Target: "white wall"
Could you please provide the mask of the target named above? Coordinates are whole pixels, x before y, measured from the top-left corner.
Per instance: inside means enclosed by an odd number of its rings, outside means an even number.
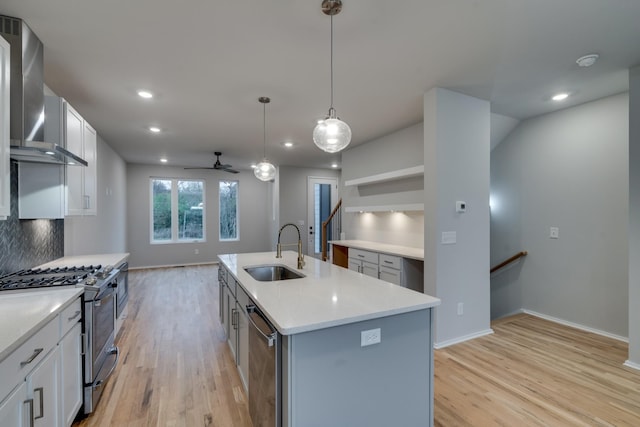
[[[127,231],[126,216],[126,193],[127,189],[126,180],[126,164],[118,154],[98,135],[97,146],[97,216],[66,217],[64,221],[64,256],[91,254],[127,252],[126,235]]]
[[[128,245],[131,255],[129,264],[133,267],[142,267],[191,264],[197,263],[216,262],[218,254],[229,253],[254,252],[276,250],[270,246],[270,227],[269,216],[271,191],[268,187],[275,185],[257,180],[253,173],[244,171],[234,175],[214,170],[186,170],[177,167],[129,164],[127,168],[128,191],[127,195]],[[196,243],[150,244],[150,177],[205,179],[206,231],[206,242]],[[218,190],[219,180],[239,180],[239,217],[240,237],[238,241],[230,242],[219,242],[219,213]],[[195,254],[195,249],[199,249],[199,254]]]
[[[630,70],[629,79],[630,95],[629,106],[629,163],[629,251],[628,266],[629,270],[628,285],[628,321],[629,343],[629,354],[627,363],[640,370],[640,123],[638,119],[640,115],[640,66]]]
[[[308,177],[325,178],[340,178],[340,171],[332,169],[324,169],[304,168],[288,166],[280,166],[279,171],[279,224],[277,232],[282,225],[288,223],[294,223],[301,229],[303,252],[307,255],[308,231],[307,217],[308,197]],[[291,236],[295,236],[295,231],[293,229],[282,232],[287,234],[287,238],[286,243],[292,243]],[[304,225],[299,225],[299,221],[303,221]],[[288,248],[294,250],[296,248]]]
[[[425,263],[425,293],[438,297],[443,303],[435,309],[435,346],[443,346],[491,332],[490,325],[489,254],[490,250],[489,233],[490,134],[490,107],[488,102],[440,88],[435,88],[424,94],[424,155],[425,231],[424,235]],[[441,244],[441,237],[443,232],[456,232],[456,244]],[[456,201],[466,201],[467,213],[456,213]],[[463,304],[463,315],[458,315],[458,304]]]
[[[628,297],[627,236],[628,212],[628,95],[621,94],[524,121],[491,153],[491,264],[496,264],[521,250],[527,250],[529,255],[506,272],[494,274],[491,281],[492,297],[492,317],[498,317],[523,308],[616,335],[627,336]],[[550,226],[559,227],[559,239],[549,239]]]
[[[342,176],[341,191],[344,207],[424,203],[424,183],[421,177],[398,180],[386,183],[361,186],[344,186],[344,181],[421,165],[423,164],[423,125],[420,123],[346,150],[342,154]],[[421,248],[424,244],[424,212],[411,211],[402,213],[398,212],[343,213],[343,229],[347,239],[363,240]]]

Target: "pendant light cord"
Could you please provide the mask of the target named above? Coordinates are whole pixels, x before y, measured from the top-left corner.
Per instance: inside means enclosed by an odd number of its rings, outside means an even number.
[[[330,94],[331,94],[330,103],[330,110],[333,110],[333,85],[334,87],[333,78],[333,15],[334,14],[330,15],[330,85],[331,89]]]
[[[266,103],[263,103],[263,139],[264,155],[264,159],[266,159]]]

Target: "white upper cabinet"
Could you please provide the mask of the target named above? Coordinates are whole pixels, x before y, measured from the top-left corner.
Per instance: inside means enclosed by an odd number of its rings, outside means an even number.
[[[10,138],[9,134],[10,128],[10,118],[9,114],[10,104],[10,45],[4,38],[0,37],[0,219],[6,219],[10,213],[10,152]]]
[[[50,142],[55,142],[82,158],[89,163],[87,167],[70,165],[66,166],[66,216],[97,215],[97,137],[96,132],[71,105],[62,98],[51,96],[47,96],[45,100],[46,115],[45,124],[45,139]]]

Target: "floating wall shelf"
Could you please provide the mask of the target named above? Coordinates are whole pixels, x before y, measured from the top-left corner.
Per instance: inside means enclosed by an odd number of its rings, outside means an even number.
[[[368,212],[393,212],[416,211],[424,211],[424,204],[398,204],[396,205],[389,205],[367,206],[361,206],[345,207],[345,212],[349,213]]]
[[[423,175],[424,175],[424,165],[403,169],[364,177],[345,181],[345,186],[352,186],[372,184],[391,181]]]

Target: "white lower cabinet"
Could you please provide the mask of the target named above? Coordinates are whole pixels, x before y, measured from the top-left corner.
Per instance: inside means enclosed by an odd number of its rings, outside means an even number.
[[[83,401],[82,374],[81,335],[81,323],[76,323],[74,327],[65,335],[59,345],[60,357],[60,383],[59,394],[61,398],[61,425],[66,426],[70,426],[82,405]]]
[[[80,317],[77,313],[82,301],[78,298],[4,359],[0,364],[0,427],[23,427],[27,426],[44,427],[69,427],[82,405],[82,389],[81,330]]]
[[[29,411],[33,409],[33,402],[27,400],[27,387],[26,382],[22,382],[0,405],[0,426],[5,427],[21,427],[29,425],[30,416],[29,415]]]
[[[33,405],[33,426],[38,427],[51,427],[59,425],[58,380],[59,382],[59,365],[58,361],[59,353],[58,348],[54,348],[30,375],[26,378],[27,388],[27,398],[32,399]]]

